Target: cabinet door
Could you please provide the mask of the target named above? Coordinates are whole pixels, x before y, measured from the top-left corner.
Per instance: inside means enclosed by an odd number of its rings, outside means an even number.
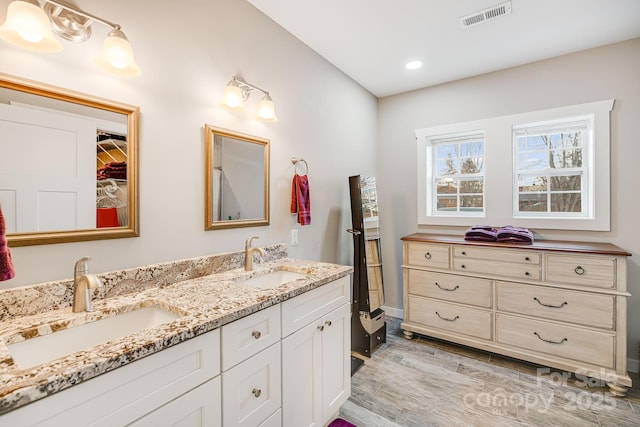
[[[140,419],[129,425],[136,427],[154,427],[158,426],[185,427],[219,427],[222,425],[221,420],[221,386],[220,375],[204,384],[172,401]]]
[[[283,414],[283,427],[299,427],[322,426],[322,403],[321,399],[322,393],[322,319],[317,319],[282,341],[282,363],[283,371],[282,376],[283,398],[282,402]]]
[[[322,393],[323,399],[323,423],[332,416],[337,414],[341,405],[347,400],[350,394],[351,384],[350,355],[350,305],[346,304],[324,317],[323,316],[322,347],[322,366],[323,370],[322,383],[323,389]]]

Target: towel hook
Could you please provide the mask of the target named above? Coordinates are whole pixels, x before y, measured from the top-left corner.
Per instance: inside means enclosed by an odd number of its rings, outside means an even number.
[[[308,172],[309,168],[307,162],[303,159],[305,158],[297,158],[293,157],[292,156],[291,161],[294,166],[296,166],[296,174],[297,172],[297,163],[299,162],[304,163],[305,169],[304,173],[305,175],[309,173]]]

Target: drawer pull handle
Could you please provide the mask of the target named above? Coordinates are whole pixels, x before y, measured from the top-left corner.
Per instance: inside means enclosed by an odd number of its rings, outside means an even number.
[[[533,332],[539,339],[545,342],[552,344],[563,344],[563,343],[568,341],[568,339],[567,338],[563,338],[560,342],[556,341],[547,340],[541,337],[537,332]]]
[[[433,256],[429,253],[431,252],[426,252],[424,255],[425,259],[430,260],[432,257]]]
[[[532,298],[539,304],[546,307],[553,308],[561,308],[569,304],[566,301],[559,305],[554,305],[542,303],[537,297]]]
[[[435,285],[440,289],[446,291],[454,291],[458,289],[460,287],[457,285],[453,288],[447,288],[443,287],[437,282],[435,282]]]
[[[316,327],[318,328],[317,329],[321,331],[325,330],[324,329],[324,325],[320,325]]]
[[[530,272],[526,271],[525,274],[526,276],[530,276],[532,274]]]
[[[456,315],[455,318],[451,319],[452,318],[447,318],[442,316],[436,311],[435,313],[439,318],[443,320],[452,322],[457,320],[458,318],[459,320],[459,316]]]
[[[530,261],[530,257],[526,256],[528,257],[525,257],[525,261]]]
[[[466,256],[466,252],[464,250],[463,252],[462,250],[461,255]]]
[[[466,269],[466,265],[462,264],[461,267],[462,269]]]
[[[261,389],[257,389],[255,387],[252,391],[252,394],[255,396],[253,397],[259,398],[261,395]]]
[[[259,331],[254,331],[250,334],[256,339],[259,339],[261,336],[261,332]]]
[[[579,266],[577,266],[574,271],[575,271],[575,273],[579,275],[583,275],[585,273],[585,269],[583,267]]]
[[[331,320],[327,320],[326,322],[325,320],[325,325],[329,326],[329,328],[332,324],[332,321]]]

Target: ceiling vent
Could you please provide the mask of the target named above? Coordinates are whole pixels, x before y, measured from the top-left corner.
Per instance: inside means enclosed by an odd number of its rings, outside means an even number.
[[[507,1],[497,5],[460,18],[460,21],[463,28],[466,28],[483,23],[503,15],[511,14],[511,1]]]

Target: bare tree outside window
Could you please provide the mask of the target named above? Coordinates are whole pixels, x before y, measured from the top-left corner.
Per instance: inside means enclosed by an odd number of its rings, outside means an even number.
[[[436,209],[440,212],[482,212],[484,208],[484,139],[482,135],[477,135],[472,137],[444,139],[440,139],[435,145],[436,172],[435,176],[436,188]]]

